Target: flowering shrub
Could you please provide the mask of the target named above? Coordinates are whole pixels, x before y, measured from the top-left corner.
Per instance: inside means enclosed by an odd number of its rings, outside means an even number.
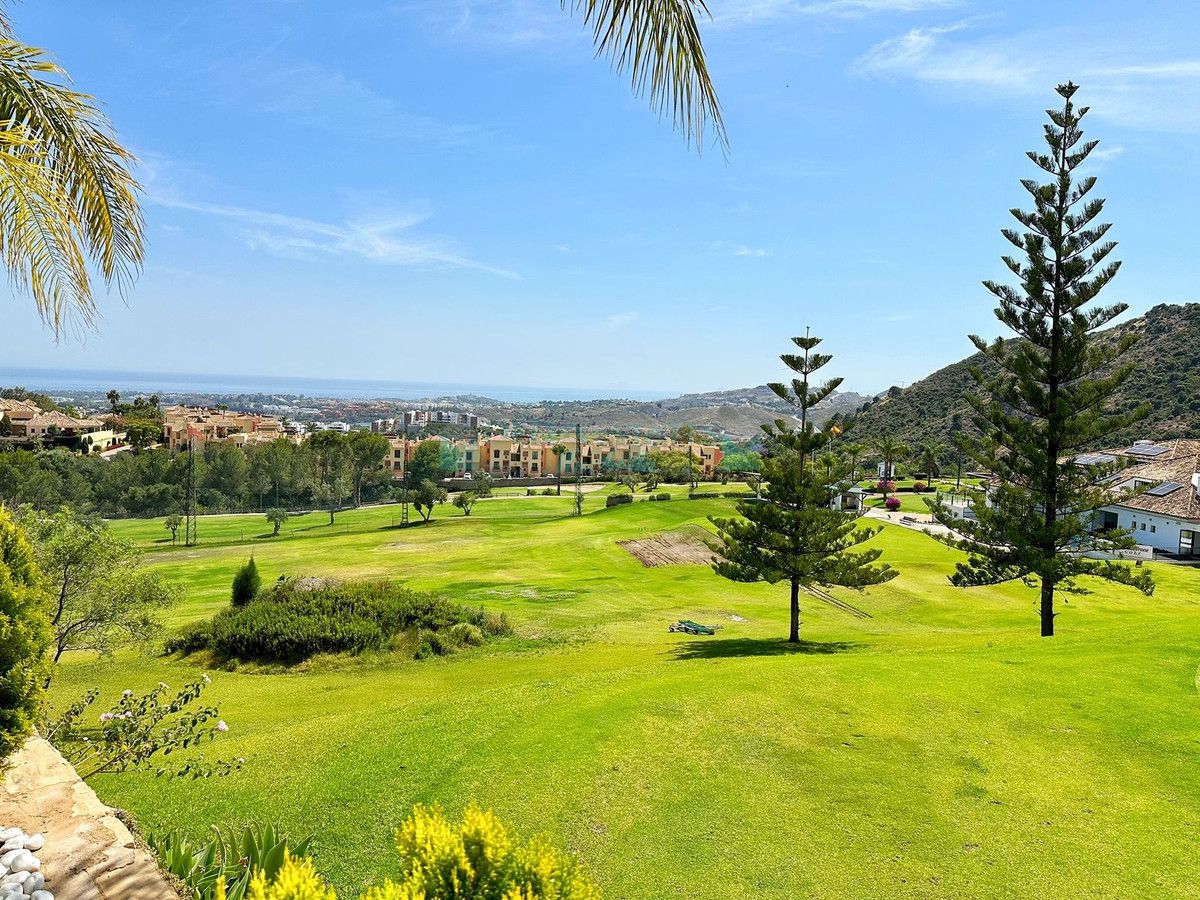
[[[178,829],[161,833],[152,832],[147,835],[147,843],[158,857],[163,867],[185,885],[196,900],[216,900],[219,896],[229,900],[245,900],[252,881],[259,875],[266,881],[272,880],[288,860],[296,861],[306,859],[310,852],[311,838],[295,844],[281,831],[272,825],[249,824],[238,830],[213,828],[206,839],[194,842]]]
[[[884,493],[889,493],[895,490],[895,482],[891,480],[879,480],[876,485],[876,491]]]
[[[889,511],[895,511],[899,509],[901,505],[900,499],[895,497],[889,497],[885,502],[886,509]]]
[[[181,760],[181,755],[229,730],[215,706],[193,707],[212,680],[206,675],[199,680],[186,684],[173,698],[167,698],[168,686],[161,682],[145,695],[139,696],[127,688],[112,709],[98,715],[98,727],[86,728],[80,725],[84,712],[98,699],[99,691],[94,689],[70,707],[55,721],[46,726],[45,734],[85,780],[95,775],[137,771],[153,771],[160,776],[187,776],[195,778],[227,774],[241,767],[244,760],[206,762],[202,753],[195,753]],[[170,766],[165,763],[168,756],[174,757]]]
[[[494,814],[470,805],[460,825],[450,824],[440,809],[418,805],[396,833],[396,844],[401,855],[403,875],[399,882],[387,881],[383,886],[369,888],[359,900],[599,900],[601,894],[593,882],[581,872],[573,858],[541,840],[518,842]],[[197,893],[201,900],[315,900],[336,900],[335,893],[320,877],[304,854],[308,842],[297,852],[285,847],[282,852],[267,854],[270,864],[251,868],[248,893],[243,893],[244,880],[226,882],[224,875],[215,880],[215,893]]]
[[[920,481],[916,481],[913,485],[913,491],[919,493],[929,490],[928,485],[924,482]]]

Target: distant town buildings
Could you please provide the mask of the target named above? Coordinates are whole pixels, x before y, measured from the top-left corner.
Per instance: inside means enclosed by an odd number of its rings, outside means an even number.
[[[384,434],[394,434],[410,429],[420,429],[428,426],[445,424],[458,426],[474,430],[480,427],[480,419],[475,413],[440,409],[414,410],[405,411],[400,418],[383,418],[372,421],[370,428],[374,432]]]
[[[195,440],[197,449],[210,442],[232,442],[243,446],[252,443],[264,443],[286,435],[281,420],[275,417],[200,407],[172,406],[163,407],[163,443],[173,450],[186,449],[190,440]]]
[[[35,404],[28,401],[0,398],[0,419],[7,419],[9,433],[6,438],[15,443],[30,443],[35,442],[66,447],[86,453],[97,453],[106,451],[121,444],[126,435],[108,428],[103,420],[90,417],[76,417],[54,410],[43,410]]]
[[[577,461],[574,437],[553,438],[525,436],[497,436],[453,440],[442,437],[425,438],[439,441],[450,448],[456,460],[455,477],[469,477],[480,470],[496,478],[533,478],[575,475]],[[693,459],[701,478],[713,478],[723,458],[722,448],[716,445],[632,437],[587,438],[580,446],[578,456],[579,474],[586,476],[607,475],[606,465],[638,470],[639,462],[655,452],[676,451]],[[390,440],[390,452],[385,464],[395,479],[403,479],[407,461],[411,459],[420,440],[395,437]],[[555,446],[563,448],[561,453],[554,453]]]

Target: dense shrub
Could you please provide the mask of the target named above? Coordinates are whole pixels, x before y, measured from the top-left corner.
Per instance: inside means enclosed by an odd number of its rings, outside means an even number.
[[[901,506],[901,499],[894,497],[889,497],[884,503],[888,511],[897,511]]]
[[[556,495],[556,489],[548,487],[541,491],[543,496],[552,496]]]
[[[655,499],[658,501],[667,501],[671,500],[671,496],[668,492],[663,492],[655,495]]]
[[[886,493],[891,492],[895,490],[895,482],[891,480],[879,480],[876,484],[876,491]]]
[[[231,596],[232,604],[236,607],[244,607],[253,600],[258,593],[261,586],[261,578],[253,557],[235,574],[231,589]]]
[[[219,658],[261,662],[295,663],[320,653],[359,653],[402,645],[405,634],[416,636],[417,655],[446,654],[461,646],[473,645],[463,637],[507,634],[511,631],[507,618],[384,582],[360,582],[322,585],[312,590],[300,588],[293,582],[285,582],[259,595],[245,606],[224,611],[207,624],[193,627],[168,644],[168,651],[192,652],[210,648]],[[459,624],[469,625],[476,631],[448,633]]]
[[[924,482],[920,481],[916,481],[912,487],[912,491],[917,493],[921,493],[925,492],[929,490],[929,486]]]
[[[45,676],[42,660],[51,635],[47,616],[48,602],[42,588],[32,549],[25,532],[0,505],[0,763],[22,744],[30,728]]]
[[[632,495],[626,494],[616,494],[610,495],[606,498],[606,508],[632,503],[633,499]]]

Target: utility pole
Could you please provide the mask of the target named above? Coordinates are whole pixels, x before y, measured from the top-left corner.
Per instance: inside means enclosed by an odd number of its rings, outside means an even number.
[[[581,426],[577,423],[576,430],[575,471],[576,475],[575,508],[574,515],[578,516],[582,515],[583,500],[582,483],[581,456]]]
[[[402,481],[402,505],[401,524],[406,527],[409,523],[409,492],[410,475],[408,467],[408,416],[405,412],[403,416],[404,426],[404,435],[402,451],[402,466],[403,470]]]
[[[188,456],[185,507],[185,546],[194,546],[198,540],[198,534],[195,465],[195,435],[188,434]]]

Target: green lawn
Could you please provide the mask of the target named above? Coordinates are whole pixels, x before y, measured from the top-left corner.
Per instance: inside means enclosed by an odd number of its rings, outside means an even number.
[[[267,581],[280,573],[393,577],[510,614],[520,635],[483,650],[418,663],[384,658],[316,662],[289,674],[216,673],[211,693],[232,729],[210,752],[248,758],[244,770],[220,781],[164,781],[142,776],[106,777],[95,785],[105,801],[129,809],[146,829],[178,825],[199,836],[209,825],[271,818],[296,833],[317,833],[317,863],[347,898],[366,880],[396,872],[390,832],[415,802],[439,802],[455,813],[472,799],[494,808],[524,834],[541,832],[577,852],[611,898],[852,897],[1171,897],[1200,895],[1193,863],[1200,818],[1198,695],[1200,572],[1155,565],[1158,593],[1150,600],[1126,588],[1102,586],[1062,607],[1057,638],[1039,639],[1033,592],[1019,585],[963,591],[946,585],[957,554],[919,533],[890,525],[875,540],[902,575],[864,594],[833,592],[873,615],[859,620],[814,599],[805,603],[802,648],[785,645],[786,587],[732,584],[700,565],[646,569],[615,542],[695,524],[732,508],[729,501],[676,500],[603,509],[603,494],[590,494],[585,517],[569,518],[570,497],[481,501],[470,519],[444,506],[429,526],[390,529],[391,507],[343,513],[332,530],[318,514],[291,521],[284,539],[234,543],[264,529],[262,520],[234,516],[202,521],[200,548],[155,550],[148,559],[185,584],[188,594],[172,623],[208,615],[226,603],[233,570],[253,551]],[[114,661],[71,660],[53,692],[60,703],[98,683],[108,694],[191,678],[199,671],[189,663],[127,654]],[[723,626],[714,639],[667,634],[667,624],[681,616]],[[163,537],[162,522],[121,522],[113,526],[147,544]]]

